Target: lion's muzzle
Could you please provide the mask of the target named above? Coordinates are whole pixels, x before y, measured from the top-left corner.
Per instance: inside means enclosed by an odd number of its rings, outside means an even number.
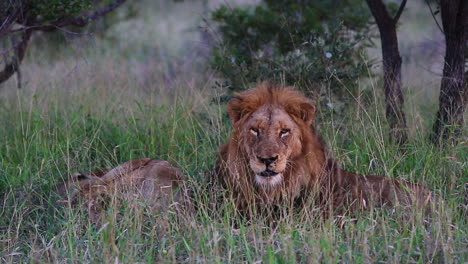
[[[259,156],[257,155],[256,157],[259,162],[260,165],[261,163],[264,167],[263,171],[257,174],[261,175],[259,176],[268,177],[274,176],[279,173],[277,172],[276,171],[276,163],[278,160],[278,155],[273,155],[265,157]]]
[[[251,167],[254,171],[256,173],[255,177],[255,181],[258,185],[265,186],[274,186],[279,184],[282,180],[282,171],[278,169],[279,155],[275,155],[263,156],[256,155],[255,158],[251,159],[250,163]]]
[[[257,156],[258,160],[265,164],[267,167],[271,164],[275,162],[278,158],[278,155],[274,156],[265,158],[263,158],[259,156]]]
[[[274,177],[283,172],[282,160],[279,155],[275,154],[265,155],[258,155],[258,154],[253,156],[250,161],[251,168],[255,172],[258,177],[262,177],[266,179]]]

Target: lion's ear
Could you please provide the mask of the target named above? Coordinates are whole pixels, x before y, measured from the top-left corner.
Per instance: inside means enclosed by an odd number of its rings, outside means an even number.
[[[311,125],[315,117],[315,112],[316,108],[314,102],[310,101],[306,101],[304,102],[300,102],[287,106],[286,110],[291,114],[302,120],[307,125]]]
[[[227,107],[227,111],[230,118],[233,123],[235,123],[239,121],[242,117],[243,108],[242,99],[238,97],[234,97],[228,102]]]
[[[307,125],[311,125],[315,117],[315,113],[316,109],[315,104],[312,102],[308,102],[300,104],[300,112],[301,118]]]

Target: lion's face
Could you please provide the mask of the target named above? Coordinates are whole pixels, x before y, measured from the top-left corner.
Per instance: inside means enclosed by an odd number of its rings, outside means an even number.
[[[300,130],[298,126],[286,111],[280,107],[268,104],[261,107],[251,115],[242,128],[242,132],[244,140],[243,145],[248,156],[250,168],[255,174],[255,183],[263,187],[275,186],[281,183],[283,178],[283,173],[286,169],[291,159],[300,154],[301,145],[300,138]]]
[[[301,157],[305,155],[304,141],[311,133],[310,128],[315,115],[315,106],[313,102],[291,87],[285,87],[281,88],[272,86],[267,83],[261,83],[257,88],[238,93],[227,105],[228,114],[233,124],[234,128],[230,145],[233,147],[229,153],[230,159],[225,160],[233,172],[237,170],[236,165],[248,170],[240,173],[240,177],[254,177],[248,179],[260,187],[270,188],[282,185],[283,182],[291,182],[290,172],[296,167]]]

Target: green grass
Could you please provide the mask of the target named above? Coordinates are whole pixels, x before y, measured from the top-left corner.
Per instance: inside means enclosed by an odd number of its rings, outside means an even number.
[[[211,88],[211,73],[197,63],[191,64],[182,59],[200,40],[194,29],[206,9],[202,1],[182,1],[138,1],[142,11],[139,16],[113,26],[105,39],[97,37],[90,41],[70,38],[68,45],[53,47],[34,38],[22,68],[24,89],[17,92],[14,78],[0,87],[0,262],[13,263],[25,262],[160,263],[228,263],[338,263],[468,263],[467,211],[468,197],[468,151],[466,135],[458,146],[439,150],[426,140],[435,113],[440,77],[434,74],[444,55],[430,56],[417,49],[421,40],[428,40],[438,29],[429,25],[432,20],[423,3],[412,2],[403,14],[399,37],[403,55],[405,104],[411,140],[401,150],[387,141],[388,127],[383,116],[381,85],[373,79],[355,82],[363,88],[372,87],[374,102],[364,107],[360,105],[362,98],[356,98],[346,116],[336,116],[322,109],[316,123],[335,157],[345,169],[355,172],[384,175],[426,184],[444,200],[425,219],[418,208],[410,211],[373,210],[360,213],[356,223],[345,217],[343,229],[331,219],[318,217],[316,212],[287,215],[273,227],[260,217],[247,222],[237,217],[229,202],[224,203],[222,212],[214,210],[213,203],[219,194],[208,191],[204,182],[213,168],[218,146],[225,141],[231,128],[222,106],[208,103],[220,91]],[[116,204],[107,210],[101,225],[92,225],[85,209],[56,206],[55,184],[64,180],[72,172],[112,166],[127,160],[145,156],[169,160],[187,175],[198,209],[196,216],[175,215],[170,212],[155,213],[144,206],[132,204]],[[176,79],[167,85],[164,76],[171,76]],[[209,9],[216,5],[216,1],[209,1]],[[372,53],[380,54],[378,47]]]
[[[236,262],[294,263],[339,262],[366,263],[386,262],[397,263],[420,263],[433,262],[462,263],[467,261],[466,183],[468,173],[466,163],[467,152],[466,143],[443,151],[435,148],[425,140],[424,135],[415,135],[402,151],[387,142],[385,125],[378,114],[349,115],[344,123],[334,121],[332,116],[322,113],[317,123],[336,157],[346,169],[362,173],[382,174],[424,183],[436,191],[446,201],[435,207],[429,218],[422,217],[420,210],[393,213],[389,210],[373,210],[359,214],[359,222],[347,221],[342,229],[331,219],[322,219],[312,214],[287,216],[275,226],[268,225],[260,216],[247,223],[242,219],[238,219],[228,203],[222,215],[212,211],[212,202],[218,194],[208,192],[204,182],[214,164],[217,148],[227,137],[230,127],[223,112],[215,105],[205,107],[211,110],[203,115],[181,99],[174,100],[172,104],[159,106],[137,103],[125,113],[114,109],[94,112],[92,103],[73,103],[66,106],[50,104],[45,107],[34,100],[21,98],[3,104],[0,115],[0,189],[2,194],[0,212],[0,256],[4,262],[147,262],[204,262],[213,263]],[[55,184],[63,180],[71,172],[114,166],[120,162],[144,156],[166,159],[174,163],[188,175],[194,198],[200,207],[196,216],[177,216],[170,212],[155,213],[142,206],[118,204],[107,209],[102,225],[94,225],[88,220],[86,210],[59,207],[55,205]]]

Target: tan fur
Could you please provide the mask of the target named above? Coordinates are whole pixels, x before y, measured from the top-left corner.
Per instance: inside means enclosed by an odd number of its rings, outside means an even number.
[[[220,155],[217,162],[217,180],[229,190],[240,210],[255,204],[261,207],[296,201],[313,193],[317,203],[321,204],[335,212],[343,208],[365,208],[373,206],[404,204],[408,205],[416,201],[426,204],[433,194],[423,186],[381,176],[364,176],[339,169],[333,161],[326,156],[323,145],[312,127],[315,111],[315,104],[292,87],[280,87],[266,83],[262,83],[255,88],[239,93],[228,103],[227,110],[233,125],[233,131],[228,142],[220,147]]]
[[[114,168],[109,170],[96,170],[83,173],[74,173],[69,180],[58,186],[58,194],[67,200],[59,200],[60,203],[66,203],[75,204],[79,202],[87,206],[90,214],[90,218],[95,222],[99,221],[102,210],[105,209],[105,201],[111,199],[117,198],[129,201],[137,199],[144,202],[155,211],[159,211],[164,210],[173,205],[177,205],[180,202],[184,203],[188,202],[188,196],[187,191],[183,183],[184,177],[180,170],[166,161],[147,158],[140,158],[125,162]]]

